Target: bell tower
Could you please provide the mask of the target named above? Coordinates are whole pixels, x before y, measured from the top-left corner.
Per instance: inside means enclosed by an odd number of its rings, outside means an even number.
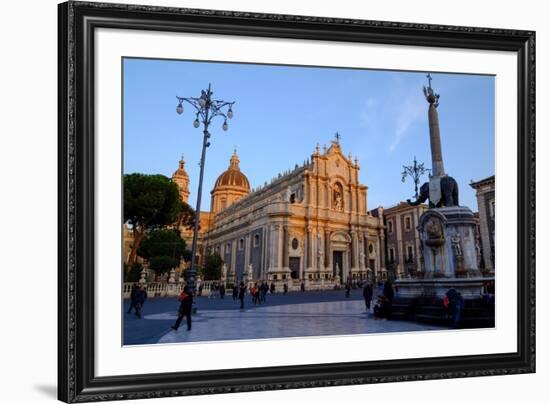
[[[189,195],[190,194],[189,189],[189,177],[185,169],[185,161],[183,155],[179,161],[179,165],[177,169],[172,176],[172,181],[178,185],[180,198],[183,202],[188,203]]]

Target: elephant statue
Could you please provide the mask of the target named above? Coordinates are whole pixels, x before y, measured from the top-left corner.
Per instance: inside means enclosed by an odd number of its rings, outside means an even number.
[[[459,196],[458,185],[455,179],[449,176],[444,176],[440,178],[441,199],[436,205],[429,201],[429,207],[432,208],[459,206]],[[407,203],[411,206],[415,206],[425,202],[427,200],[429,200],[429,182],[426,182],[421,186],[419,195],[415,201],[407,200]]]

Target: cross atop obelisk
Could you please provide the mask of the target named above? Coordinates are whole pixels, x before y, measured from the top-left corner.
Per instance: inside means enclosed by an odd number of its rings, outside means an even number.
[[[432,161],[432,176],[437,177],[445,176],[445,174],[441,144],[439,122],[437,108],[439,105],[439,94],[436,94],[431,86],[432,78],[430,74],[426,76],[428,79],[428,87],[423,87],[424,94],[429,104],[428,114],[429,122],[430,141]]]

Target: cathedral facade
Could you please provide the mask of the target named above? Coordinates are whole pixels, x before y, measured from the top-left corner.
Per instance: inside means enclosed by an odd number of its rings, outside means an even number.
[[[338,139],[321,152],[319,146],[304,164],[281,174],[270,183],[251,191],[250,184],[245,174],[240,171],[238,155],[234,152],[227,170],[219,176],[211,193],[211,210],[200,235],[203,254],[217,252],[224,260],[223,276],[228,284],[266,281],[279,286],[286,284],[291,290],[299,288],[303,282],[307,289],[329,289],[347,282],[369,279],[379,279],[385,277],[384,228],[382,213],[377,217],[367,210],[367,187],[359,182],[359,162],[343,155]],[[176,183],[189,184],[180,171]],[[207,212],[201,212],[201,227],[203,219]],[[182,196],[188,197],[188,191],[182,191]]]

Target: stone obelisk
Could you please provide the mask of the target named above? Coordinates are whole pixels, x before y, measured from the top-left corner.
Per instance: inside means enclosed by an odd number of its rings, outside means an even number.
[[[427,75],[429,83],[428,87],[423,88],[425,97],[429,104],[428,113],[429,126],[430,142],[432,162],[432,172],[430,176],[429,186],[430,188],[430,201],[436,205],[441,200],[441,194],[440,179],[446,175],[444,170],[443,157],[441,143],[439,123],[437,107],[439,106],[439,94],[435,93],[431,85],[432,78],[430,74]]]

